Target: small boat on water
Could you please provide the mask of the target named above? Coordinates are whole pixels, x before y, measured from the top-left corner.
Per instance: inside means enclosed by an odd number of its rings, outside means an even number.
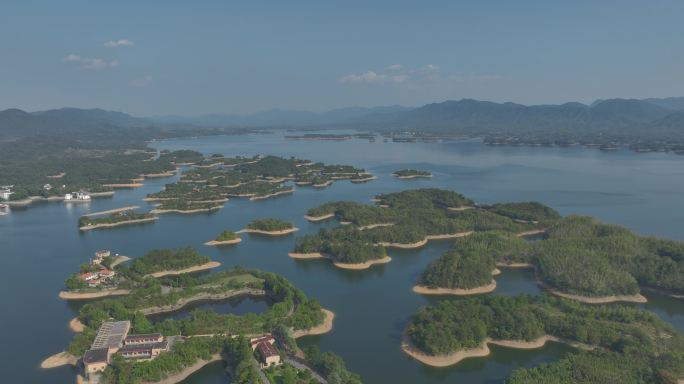
[[[1,204],[0,202],[0,209],[7,209],[9,206],[6,204]]]

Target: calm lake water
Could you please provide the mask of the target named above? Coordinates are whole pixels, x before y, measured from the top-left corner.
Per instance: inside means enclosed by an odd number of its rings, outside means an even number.
[[[265,201],[230,200],[223,209],[212,214],[162,216],[156,223],[80,234],[76,225],[80,214],[133,204],[147,206],[141,199],[148,193],[158,191],[173,178],[146,181],[144,188],[117,192],[113,198],[94,201],[87,205],[44,203],[0,217],[0,298],[5,309],[1,318],[4,344],[0,351],[0,371],[4,382],[39,383],[74,383],[74,371],[70,368],[40,370],[40,360],[63,349],[73,336],[66,326],[80,306],[56,298],[65,278],[97,250],[104,248],[136,258],[152,248],[194,246],[227,268],[237,265],[280,273],[337,314],[332,333],[300,340],[301,345],[314,344],[343,356],[350,369],[362,375],[365,383],[499,383],[516,368],[554,361],[572,349],[555,343],[538,350],[524,351],[493,347],[489,358],[470,359],[452,368],[431,369],[407,357],[400,349],[400,336],[412,313],[435,299],[412,294],[411,289],[423,268],[450,247],[449,241],[433,242],[422,250],[390,252],[393,262],[363,271],[340,271],[324,260],[296,261],[286,256],[294,245],[294,236],[275,239],[246,235],[237,246],[217,248],[201,245],[225,229],[238,230],[255,218],[272,217],[294,221],[304,235],[335,223],[313,224],[302,219],[307,209],[332,200],[351,200],[369,203],[374,194],[421,187],[437,187],[458,190],[480,203],[537,200],[549,205],[564,214],[593,215],[606,222],[624,225],[639,233],[684,240],[684,157],[664,154],[638,154],[626,151],[606,152],[576,148],[488,147],[476,141],[407,144],[359,141],[285,141],[282,133],[175,140],[151,143],[159,149],[194,149],[207,154],[243,155],[270,154],[364,167],[379,177],[375,181],[359,185],[343,181],[323,190],[299,187],[295,194]],[[649,302],[645,306],[684,332],[684,302],[648,292]],[[504,270],[494,294],[540,293],[529,271]],[[188,379],[185,383],[227,383],[222,364],[212,364]],[[212,306],[224,312],[240,313],[264,310],[266,303],[248,300],[237,303],[220,303]],[[408,167],[429,170],[435,176],[430,180],[397,180],[390,172]]]

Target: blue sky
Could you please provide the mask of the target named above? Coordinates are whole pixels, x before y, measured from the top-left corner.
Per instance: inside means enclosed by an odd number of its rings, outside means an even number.
[[[244,113],[273,108],[319,110],[351,106],[404,105],[411,106],[451,99],[469,98],[536,104],[571,101],[590,102],[598,98],[622,97],[629,98],[684,96],[684,1],[372,1],[193,1],[3,1],[0,16],[0,109],[17,107],[30,111],[67,106],[119,110],[138,115],[171,114]]]

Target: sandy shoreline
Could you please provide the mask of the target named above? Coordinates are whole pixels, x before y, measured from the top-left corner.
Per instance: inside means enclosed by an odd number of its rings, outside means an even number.
[[[171,270],[161,271],[146,275],[146,277],[149,276],[157,278],[165,276],[176,275],[201,271],[209,269],[215,268],[221,265],[221,263],[216,261],[211,261],[204,264],[194,266],[183,269],[177,270]]]
[[[114,227],[131,224],[143,223],[156,221],[159,218],[155,216],[155,217],[125,221],[118,222],[114,223],[106,223],[87,226],[79,227],[79,230],[84,231],[92,230],[100,228],[109,228]]]
[[[400,176],[395,173],[393,173],[393,176],[399,179],[406,179],[425,178],[432,178],[432,174],[424,175],[414,175]]]
[[[335,262],[331,256],[323,254],[319,252],[309,253],[298,253],[292,252],[287,255],[294,259],[304,260],[317,259],[327,259],[331,261],[334,266],[342,269],[355,270],[362,270],[367,269],[376,264],[382,264],[389,263],[392,259],[388,255],[380,259],[371,260],[366,262],[360,263],[345,263]]]
[[[118,265],[131,259],[130,257],[121,255],[117,255],[119,256],[114,256],[114,261],[111,263],[110,268],[113,269]]]
[[[229,291],[217,294],[211,293],[200,293],[193,296],[179,299],[176,303],[163,306],[159,306],[140,309],[138,311],[147,316],[157,314],[177,311],[188,305],[198,301],[219,301],[228,299],[233,297],[246,295],[253,296],[263,296],[267,294],[264,290],[251,288],[244,288],[236,290]]]
[[[329,186],[333,184],[333,181],[331,180],[329,180],[321,184],[313,184],[311,185],[315,188],[324,188]]]
[[[619,302],[647,303],[647,298],[640,294],[632,295],[622,295],[600,296],[596,296],[596,297],[571,294],[562,292],[545,283],[538,278],[537,279],[537,284],[551,294],[564,298],[590,304],[601,304]],[[536,271],[536,266],[530,263],[514,262],[516,263],[505,263],[497,262],[495,266],[505,268],[530,268]]]
[[[212,240],[204,243],[204,245],[211,246],[231,245],[240,243],[243,240],[239,237],[231,240],[222,241]]]
[[[535,267],[533,264],[520,262],[508,263],[497,262],[496,265],[497,267],[510,268],[530,268],[534,269]]]
[[[72,332],[76,333],[80,333],[84,331],[86,327],[79,319],[78,317],[74,317],[69,323],[69,328]]]
[[[520,340],[494,340],[488,337],[480,346],[473,348],[460,350],[447,355],[428,355],[413,345],[409,337],[405,335],[402,338],[402,349],[405,353],[424,364],[434,367],[447,367],[458,363],[466,358],[477,357],[487,357],[490,353],[488,344],[517,349],[535,349],[543,347],[549,341],[564,343],[577,348],[590,349],[594,347],[551,335],[544,335],[536,339],[530,341]]]
[[[175,176],[176,175],[176,171],[171,171],[167,172],[158,173],[148,174],[141,174],[140,176],[144,178],[158,178]]]
[[[114,184],[103,184],[104,187],[115,188],[138,188],[143,186],[145,184],[139,183],[118,183]]]
[[[539,229],[535,230],[531,230],[522,232],[516,234],[516,236],[521,237],[537,235],[546,233],[546,230],[544,229]]]
[[[480,294],[489,293],[496,289],[496,283],[493,279],[489,284],[483,286],[472,288],[467,289],[461,288],[432,288],[422,285],[416,285],[412,288],[412,292],[424,295],[450,295],[463,296]]]
[[[151,382],[147,382],[150,384],[175,384],[180,382],[184,380],[188,377],[205,366],[214,362],[222,360],[221,354],[213,354],[209,360],[199,360],[192,365],[185,368],[179,372],[171,375],[159,381]]]
[[[248,199],[250,200],[259,200],[266,199],[282,195],[294,193],[295,189],[291,189],[291,190],[282,191],[266,195],[260,196],[253,196]]]
[[[225,206],[221,205],[209,208],[201,208],[189,210],[169,209],[154,209],[149,212],[155,214],[173,213],[188,214],[206,212],[210,212],[221,209]]]
[[[649,300],[641,294],[629,295],[621,295],[599,296],[594,297],[571,294],[562,292],[541,281],[536,282],[543,288],[554,295],[564,298],[578,301],[583,303],[592,304],[601,304],[619,302],[645,303]]]
[[[66,351],[62,351],[47,358],[41,362],[40,367],[43,369],[49,369],[59,367],[65,365],[70,365],[75,366],[78,364],[79,358],[70,354]]]
[[[95,292],[80,292],[60,291],[58,297],[64,300],[86,300],[105,297],[111,296],[115,296],[126,295],[130,293],[130,290],[122,289],[112,289],[110,290],[103,290]]]
[[[396,224],[394,223],[379,223],[377,224],[372,224],[368,225],[360,226],[356,229],[361,230],[366,230],[375,228],[379,227],[383,227],[392,226]]]
[[[421,247],[427,244],[428,241],[433,240],[438,240],[451,239],[463,237],[468,236],[474,233],[474,231],[469,231],[465,232],[461,232],[452,234],[434,235],[430,235],[426,236],[423,240],[418,241],[414,243],[396,243],[380,242],[374,245],[381,245],[387,248],[412,249]]]
[[[287,229],[284,230],[270,231],[269,231],[253,229],[246,228],[236,232],[237,233],[247,233],[264,235],[275,236],[281,236],[290,234],[295,232],[299,230],[299,228],[295,227]]]
[[[304,215],[304,218],[309,221],[312,222],[317,222],[336,217],[335,216],[334,212],[329,214],[320,216],[314,216]]]
[[[460,207],[448,207],[447,210],[450,211],[458,212],[473,209],[477,208],[473,206],[462,206]]]
[[[305,336],[319,335],[324,334],[330,332],[333,328],[333,322],[335,315],[332,311],[325,309],[320,309],[324,314],[324,319],[323,323],[315,327],[305,330],[296,330],[292,332],[292,338],[299,338]]]
[[[132,206],[129,206],[113,209],[102,211],[93,212],[82,215],[82,216],[87,217],[97,216],[102,215],[120,212],[132,210],[141,208],[139,207],[141,206],[134,205],[130,205]]]
[[[391,262],[391,257],[386,256],[381,259],[376,259],[361,263],[347,263],[333,262],[334,266],[342,269],[353,270],[364,270],[369,268],[374,265],[379,264],[383,264]]]
[[[353,183],[362,183],[370,181],[377,179],[377,177],[375,176],[369,176],[369,177],[358,179],[348,179]]]

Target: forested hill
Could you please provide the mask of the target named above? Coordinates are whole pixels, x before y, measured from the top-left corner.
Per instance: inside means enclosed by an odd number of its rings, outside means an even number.
[[[17,138],[38,135],[70,135],[90,133],[101,131],[111,131],[118,128],[144,127],[151,125],[146,120],[133,117],[124,113],[93,109],[62,108],[62,109],[29,113],[18,109],[8,109],[0,112],[0,139]]]
[[[641,100],[614,99],[597,102],[590,106],[579,103],[568,103],[560,105],[542,105],[528,106],[512,103],[498,103],[468,99],[456,101],[448,101],[426,105],[412,110],[368,118],[379,124],[392,125],[393,131],[398,128],[436,133],[491,134],[497,133],[518,134],[536,132],[536,133],[591,134],[613,135],[617,137],[638,137],[656,134],[684,136],[684,126],[672,127],[662,123],[669,115],[676,114],[677,110]]]
[[[39,135],[72,135],[102,132],[120,132],[127,135],[144,133],[151,137],[163,137],[167,132],[191,129],[195,132],[217,128],[224,132],[230,129],[253,127],[332,128],[358,128],[366,130],[399,132],[408,131],[421,134],[456,135],[484,137],[488,143],[565,145],[574,143],[603,144],[610,148],[614,144],[630,144],[636,149],[661,149],[684,150],[684,98],[660,99],[617,99],[599,100],[589,105],[574,102],[557,105],[525,105],[508,102],[499,103],[469,99],[452,100],[411,108],[395,106],[368,108],[354,107],[321,112],[274,110],[245,115],[229,115],[221,114],[190,117],[176,116],[134,117],[124,113],[93,109],[68,108],[30,113],[15,109],[0,110],[0,140]]]

